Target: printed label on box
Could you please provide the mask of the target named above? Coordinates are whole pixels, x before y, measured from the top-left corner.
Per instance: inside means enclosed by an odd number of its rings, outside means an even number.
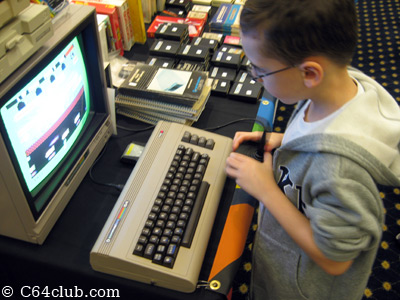
[[[239,94],[241,90],[242,86],[242,84],[238,84],[234,92],[234,94]]]
[[[162,41],[159,41],[155,47],[155,50],[159,50],[161,47],[163,43]]]

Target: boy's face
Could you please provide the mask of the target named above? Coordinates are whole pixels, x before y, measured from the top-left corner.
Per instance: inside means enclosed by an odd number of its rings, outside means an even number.
[[[294,104],[301,100],[305,99],[305,89],[302,78],[301,73],[296,67],[286,69],[284,68],[290,67],[275,59],[265,56],[261,50],[265,46],[263,46],[261,38],[255,34],[245,34],[241,33],[242,45],[247,57],[253,66],[252,75],[256,76],[284,69],[284,70],[278,72],[258,79],[264,86],[269,93],[278,98],[285,104]]]

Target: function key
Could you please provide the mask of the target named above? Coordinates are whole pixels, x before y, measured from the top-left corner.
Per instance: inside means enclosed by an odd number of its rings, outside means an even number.
[[[205,145],[205,146],[207,149],[211,149],[212,150],[214,148],[215,142],[213,139],[208,139]]]
[[[191,137],[191,133],[189,131],[185,131],[183,135],[182,140],[184,142],[188,142],[189,144]]]
[[[207,139],[204,137],[200,137],[198,143],[198,145],[202,147],[206,147],[206,145]]]
[[[198,135],[194,134],[191,136],[190,143],[196,145],[197,145],[199,140],[199,139]]]

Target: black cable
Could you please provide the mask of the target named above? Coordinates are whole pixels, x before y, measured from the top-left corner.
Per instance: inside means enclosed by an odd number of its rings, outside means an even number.
[[[134,129],[126,127],[119,125],[117,125],[117,129],[118,128],[128,131],[135,133],[138,132],[146,131],[154,128],[155,126],[156,125],[152,125],[144,128],[138,129]]]
[[[215,127],[204,128],[201,130],[214,131],[223,128],[236,123],[250,121],[257,121],[258,123],[258,120],[254,118],[240,118],[242,119],[237,119],[226,123]],[[263,125],[262,125],[263,127],[265,126]]]
[[[121,192],[124,186],[123,184],[106,183],[102,182],[99,181],[95,179],[92,173],[93,171],[93,169],[98,162],[103,156],[107,148],[108,144],[107,142],[104,147],[96,159],[93,163],[89,170],[89,175],[91,180],[96,184],[114,188]]]
[[[127,127],[125,127],[121,125],[117,125],[117,128],[130,132],[124,135],[119,135],[114,138],[124,138],[133,134],[139,133],[142,132],[156,128],[155,127],[155,125],[152,125],[144,128],[138,129],[134,129]]]
[[[237,119],[226,123],[215,127],[204,128],[201,130],[214,131],[223,128],[236,123],[243,122],[252,121],[257,123],[263,127],[265,129],[263,130],[269,132],[271,131],[271,127],[269,123],[266,119],[262,118],[240,118],[242,119]]]

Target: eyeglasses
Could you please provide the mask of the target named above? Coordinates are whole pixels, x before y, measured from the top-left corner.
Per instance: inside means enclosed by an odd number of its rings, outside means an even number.
[[[280,72],[293,68],[293,66],[289,66],[272,72],[268,72],[263,74],[254,76],[253,73],[257,74],[257,69],[261,69],[251,63],[249,63],[247,67],[247,71],[252,78],[255,81],[261,78],[269,76],[277,73]]]

